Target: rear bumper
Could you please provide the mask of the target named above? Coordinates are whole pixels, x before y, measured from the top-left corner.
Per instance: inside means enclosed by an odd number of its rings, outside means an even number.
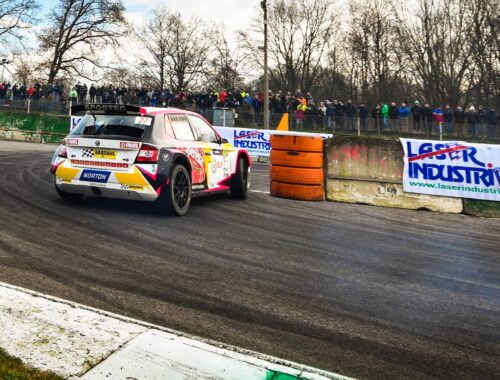
[[[99,196],[111,198],[127,199],[149,201],[155,201],[158,197],[157,192],[137,167],[133,165],[126,171],[114,171],[110,170],[106,171],[75,167],[70,165],[67,161],[62,162],[53,170],[55,178],[55,185],[61,190],[70,193],[81,194],[87,196]]]
[[[55,185],[61,190],[70,193],[81,194],[85,196],[102,197],[109,198],[122,199],[146,201],[153,202],[158,198],[158,194],[125,188],[117,188],[110,185],[109,184],[104,187],[87,184],[75,183],[70,183],[58,181],[57,176],[56,178]]]

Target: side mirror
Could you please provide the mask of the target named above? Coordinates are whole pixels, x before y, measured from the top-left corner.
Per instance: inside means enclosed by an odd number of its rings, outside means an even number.
[[[222,138],[221,140],[221,144],[226,144],[230,142],[226,139],[226,138]]]

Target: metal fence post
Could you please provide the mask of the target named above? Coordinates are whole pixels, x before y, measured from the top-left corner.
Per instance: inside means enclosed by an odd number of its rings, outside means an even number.
[[[444,140],[443,139],[442,123],[440,121],[439,123],[439,127],[440,141]]]
[[[358,116],[357,121],[357,133],[359,137],[361,135],[360,124],[360,119]]]
[[[28,97],[27,104],[27,113],[30,114],[31,103],[31,99],[29,98]]]

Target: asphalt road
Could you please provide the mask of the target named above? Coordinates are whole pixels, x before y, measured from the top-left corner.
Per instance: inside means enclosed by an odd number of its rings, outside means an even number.
[[[76,204],[59,199],[52,187],[48,170],[52,147],[0,142],[0,280],[182,331],[359,378],[416,378],[483,379],[500,378],[500,220],[327,202],[309,203],[273,198],[268,195],[268,171],[266,165],[256,164],[251,178],[254,191],[246,201],[236,201],[224,196],[195,199],[186,218],[166,217],[154,211],[150,204],[92,199]]]

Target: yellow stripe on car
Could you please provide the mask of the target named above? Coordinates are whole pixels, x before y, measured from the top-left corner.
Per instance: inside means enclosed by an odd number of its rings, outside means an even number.
[[[150,191],[155,191],[152,188],[143,176],[141,172],[134,166],[134,173],[129,173],[113,172],[118,182],[123,185],[128,185],[131,190],[134,186],[137,190],[140,187],[144,188]]]
[[[61,178],[64,179],[74,179],[74,178],[80,171],[80,169],[76,169],[65,167],[65,162],[60,165],[59,166],[56,171],[56,176]]]

